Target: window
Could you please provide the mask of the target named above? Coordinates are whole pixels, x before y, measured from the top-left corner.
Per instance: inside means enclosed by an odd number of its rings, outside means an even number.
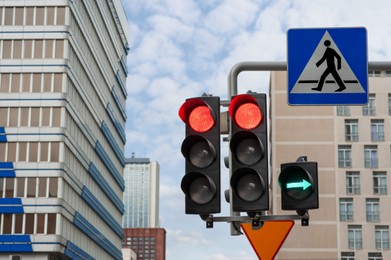
[[[348,225],[348,248],[351,249],[362,249],[362,230],[361,225]]]
[[[9,91],[10,78],[10,74],[1,74],[1,79],[0,84],[1,82],[0,88],[0,92],[3,92],[8,93]]]
[[[0,215],[3,224],[0,228],[3,234],[56,234],[57,218],[56,213],[48,213],[50,214],[40,213],[37,214],[33,213],[29,213],[25,214],[4,214]]]
[[[345,120],[345,141],[349,142],[357,142],[358,140],[358,120],[356,119],[352,119],[348,120]],[[384,130],[384,127],[383,128]]]
[[[358,172],[347,172],[346,175],[346,193],[349,194],[360,194],[360,173]]]
[[[10,59],[12,56],[12,40],[3,40],[3,47],[2,58],[5,59]]]
[[[373,142],[380,141],[384,141],[384,120],[380,119],[375,119],[371,120],[371,139]]]
[[[376,249],[381,250],[386,250],[390,249],[389,242],[389,227],[387,226],[375,226],[375,239]]]
[[[58,197],[58,177],[18,177],[16,178],[0,178],[0,198],[11,198],[16,197],[21,198],[26,197],[30,198],[39,197]],[[3,185],[5,185],[5,189],[3,189]],[[3,195],[3,190],[6,192]]]
[[[4,11],[4,25],[13,25],[13,7],[6,7]]]
[[[20,107],[22,108],[14,107],[5,107],[0,109],[0,126],[9,127],[35,127],[46,126],[59,127],[61,123],[61,107],[30,107]]]
[[[369,94],[368,100],[368,104],[362,107],[362,112],[364,116],[372,116],[376,115],[375,94]]]
[[[339,147],[338,145],[338,160],[339,168],[347,168],[351,167],[351,146],[340,145]]]
[[[378,166],[378,159],[377,150],[377,146],[366,145],[365,147],[364,145],[364,158],[365,168],[377,168]]]
[[[381,75],[381,71],[379,70],[376,70],[372,71],[368,71],[368,76],[371,77],[380,77]]]
[[[388,114],[391,115],[391,94],[388,94]]]
[[[341,252],[341,260],[355,260],[355,253],[353,252]]]
[[[380,215],[379,199],[377,198],[367,198],[366,201],[366,218],[368,222],[378,222],[380,219],[379,215]]]
[[[340,212],[340,221],[352,221],[353,219],[353,199],[351,198],[340,198],[339,206]]]
[[[370,253],[372,252],[368,253],[368,260],[380,260],[384,259],[382,257],[382,253],[378,252]]]
[[[15,25],[23,25],[24,21],[23,22],[24,14],[24,7],[16,7],[15,10]]]
[[[387,194],[387,177],[385,172],[374,172],[373,175],[373,189],[374,195],[383,195]]]

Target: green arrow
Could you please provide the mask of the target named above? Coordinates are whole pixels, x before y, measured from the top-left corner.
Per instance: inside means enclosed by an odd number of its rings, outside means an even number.
[[[296,188],[303,188],[301,189],[305,190],[312,185],[311,184],[311,183],[303,179],[301,182],[299,182],[287,183],[286,186],[287,189]]]

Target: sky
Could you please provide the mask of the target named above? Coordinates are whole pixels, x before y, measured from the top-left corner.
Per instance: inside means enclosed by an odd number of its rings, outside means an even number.
[[[223,101],[228,99],[227,76],[234,64],[245,61],[287,61],[287,29],[294,28],[356,27],[366,27],[368,35],[368,61],[391,61],[391,1],[387,0],[232,0],[122,0],[129,26],[129,50],[127,62],[129,73],[127,79],[127,111],[125,156],[129,158],[134,151],[136,157],[146,157],[160,164],[160,226],[166,229],[166,260],[184,259],[189,260],[254,260],[258,258],[245,236],[231,236],[229,224],[223,222],[215,223],[213,229],[205,229],[205,223],[198,216],[185,214],[184,203],[184,195],[179,187],[184,173],[184,159],[180,151],[185,132],[185,126],[178,116],[178,110],[186,98],[196,97],[206,93],[220,96]],[[238,79],[238,93],[244,93],[248,90],[264,93],[268,93],[269,79],[269,72],[242,72]],[[221,183],[223,191],[228,188],[228,171],[222,163]],[[221,216],[229,215],[228,205],[223,199]],[[222,156],[228,155],[228,145],[222,141],[221,150]]]

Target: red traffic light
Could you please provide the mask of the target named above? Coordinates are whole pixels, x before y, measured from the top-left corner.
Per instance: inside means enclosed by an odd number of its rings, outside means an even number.
[[[190,99],[185,102],[180,108],[178,113],[180,117],[184,123],[189,125],[191,129],[197,132],[202,133],[209,131],[215,124],[215,116],[213,112],[207,104],[203,100],[199,99]]]
[[[251,130],[259,126],[263,119],[261,110],[260,109],[255,98],[252,96],[247,94],[243,94],[234,97],[231,102],[229,108],[229,112],[232,119],[236,121],[236,125],[245,130]]]

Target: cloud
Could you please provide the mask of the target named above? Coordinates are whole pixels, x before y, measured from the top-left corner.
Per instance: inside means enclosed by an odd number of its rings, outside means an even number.
[[[198,232],[188,233],[184,233],[183,231],[179,230],[174,230],[168,229],[166,230],[168,237],[167,235],[167,240],[176,243],[190,245],[194,247],[203,246],[203,245],[207,245],[211,242],[204,238],[203,234]]]

